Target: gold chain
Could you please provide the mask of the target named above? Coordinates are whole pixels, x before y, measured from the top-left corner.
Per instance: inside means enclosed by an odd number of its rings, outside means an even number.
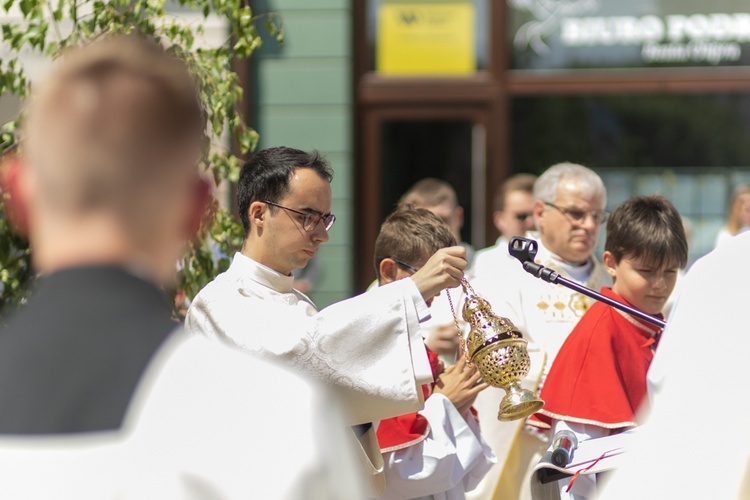
[[[448,289],[446,292],[451,310],[459,341],[459,357],[463,352],[467,365],[468,366],[472,366],[467,347],[462,330],[459,325],[458,320],[450,294]],[[468,290],[475,294],[474,290],[465,278],[461,280],[461,284],[464,294],[468,296]]]

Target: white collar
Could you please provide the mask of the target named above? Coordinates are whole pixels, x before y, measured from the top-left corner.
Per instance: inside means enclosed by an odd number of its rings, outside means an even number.
[[[594,269],[594,258],[590,256],[583,265],[578,265],[571,263],[554,254],[545,247],[542,242],[540,233],[531,231],[526,234],[526,237],[536,240],[538,244],[538,252],[535,261],[547,267],[551,267],[559,271],[564,271],[568,276],[581,283],[586,282]]]
[[[243,278],[248,278],[268,288],[281,293],[291,293],[294,279],[292,275],[285,275],[270,268],[250,258],[239,252],[236,252],[231,267],[236,269]]]

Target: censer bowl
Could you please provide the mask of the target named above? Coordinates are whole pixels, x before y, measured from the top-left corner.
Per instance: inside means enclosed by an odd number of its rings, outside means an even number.
[[[501,401],[498,416],[499,421],[510,421],[524,418],[540,410],[545,403],[532,392],[522,388],[520,382],[528,374],[530,367],[530,360],[527,349],[527,341],[522,338],[506,338],[489,344],[475,352],[471,359],[482,375],[483,380],[494,387],[499,387],[505,390],[506,394]]]
[[[540,410],[545,403],[531,391],[521,387],[521,382],[530,370],[530,360],[527,348],[527,342],[509,319],[501,317],[494,313],[486,300],[471,292],[464,301],[463,316],[472,328],[466,342],[470,361],[476,365],[484,381],[490,385],[501,388],[507,392],[501,401],[498,416],[499,421],[510,421],[524,418]]]

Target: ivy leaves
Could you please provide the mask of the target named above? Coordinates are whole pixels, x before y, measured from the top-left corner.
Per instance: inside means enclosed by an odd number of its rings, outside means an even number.
[[[137,32],[155,37],[189,65],[198,80],[208,124],[206,154],[203,162],[206,172],[218,186],[223,181],[237,182],[242,162],[241,157],[252,151],[258,143],[258,134],[247,125],[239,106],[243,96],[239,77],[234,70],[236,62],[249,57],[262,44],[258,29],[260,23],[279,43],[283,42],[283,27],[277,14],[256,15],[243,0],[177,0],[167,6],[166,0],[0,0],[0,31],[2,46],[0,53],[0,95],[13,94],[22,99],[28,97],[32,83],[24,71],[22,62],[28,53],[54,60],[68,47],[93,40],[106,34]],[[183,261],[180,286],[191,296],[218,273],[228,267],[228,256],[242,244],[242,227],[229,213],[215,205],[200,234]],[[21,301],[23,286],[31,276],[30,253],[26,243],[14,235],[3,212],[4,198],[0,198],[0,315],[4,315],[3,307]],[[20,117],[0,127],[0,154],[17,144]],[[209,47],[205,42],[204,24],[217,19],[226,26],[226,36],[220,43]],[[227,140],[231,139],[239,155],[233,154]]]

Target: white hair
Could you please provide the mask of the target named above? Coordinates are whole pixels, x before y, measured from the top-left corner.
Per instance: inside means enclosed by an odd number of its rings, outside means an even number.
[[[564,180],[571,180],[585,197],[594,199],[601,197],[602,203],[602,208],[606,206],[607,198],[606,189],[602,180],[594,171],[581,165],[566,162],[554,165],[547,169],[537,180],[534,185],[533,192],[535,200],[541,200],[547,202],[553,203],[557,201],[559,187]]]

